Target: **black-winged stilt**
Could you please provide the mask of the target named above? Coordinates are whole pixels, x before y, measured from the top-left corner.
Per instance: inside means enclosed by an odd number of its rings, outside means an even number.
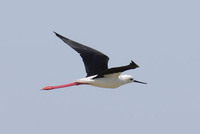
[[[74,41],[62,36],[55,32],[56,36],[58,37],[80,54],[84,63],[87,75],[86,78],[84,78],[76,80],[72,83],[56,86],[48,86],[43,88],[42,90],[49,90],[59,88],[67,87],[77,85],[81,85],[83,84],[90,85],[98,87],[107,88],[116,88],[122,85],[134,82],[145,84],[147,84],[145,82],[141,82],[136,80],[130,75],[120,75],[122,72],[130,69],[134,69],[140,66],[137,65],[137,64],[132,61],[129,65],[118,67],[108,69],[108,63],[109,57],[102,53],[92,48],[86,46]]]

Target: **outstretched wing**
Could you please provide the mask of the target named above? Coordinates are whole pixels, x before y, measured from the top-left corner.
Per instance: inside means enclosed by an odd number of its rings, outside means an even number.
[[[108,68],[108,63],[109,57],[102,53],[92,48],[86,46],[74,41],[62,36],[55,32],[53,33],[57,34],[55,35],[61,39],[76,51],[80,54],[84,63],[86,72],[87,73],[87,77],[90,76],[98,74],[103,71],[107,70]]]
[[[116,75],[120,75],[120,73],[126,71],[127,70],[134,69],[140,66],[137,65],[137,64],[132,61],[131,62],[129,65],[125,66],[117,67],[108,69],[102,72],[101,72],[95,77],[93,79],[97,78],[104,77],[104,75],[115,74]]]

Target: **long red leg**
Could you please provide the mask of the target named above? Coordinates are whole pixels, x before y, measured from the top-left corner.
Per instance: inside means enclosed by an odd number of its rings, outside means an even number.
[[[54,89],[67,87],[76,85],[80,85],[84,83],[80,83],[74,82],[72,83],[62,85],[54,86],[48,86],[41,89],[42,90],[50,90]]]

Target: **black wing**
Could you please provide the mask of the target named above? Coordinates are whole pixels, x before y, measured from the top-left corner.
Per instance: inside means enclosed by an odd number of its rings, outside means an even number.
[[[71,47],[79,53],[83,60],[85,67],[87,75],[87,77],[90,76],[95,75],[103,71],[108,69],[108,63],[109,57],[102,53],[94,49],[81,44],[69,39],[62,36],[55,32],[54,32],[56,35],[57,36],[61,39]]]
[[[102,72],[101,72],[95,77],[92,79],[104,77],[104,75],[115,73],[117,73],[125,71],[130,69],[134,69],[140,66],[137,65],[137,64],[132,61],[131,62],[129,65],[125,66],[117,67],[108,69]]]

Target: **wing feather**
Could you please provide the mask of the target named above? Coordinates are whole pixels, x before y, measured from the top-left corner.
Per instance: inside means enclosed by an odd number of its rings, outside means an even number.
[[[94,49],[79,43],[62,36],[59,34],[55,32],[54,32],[58,38],[59,37],[62,40],[72,48],[79,53],[82,58],[83,62],[84,62],[85,68],[87,74],[87,78],[89,76],[95,75],[99,73],[108,69],[108,65],[109,57],[101,52],[98,51]]]

